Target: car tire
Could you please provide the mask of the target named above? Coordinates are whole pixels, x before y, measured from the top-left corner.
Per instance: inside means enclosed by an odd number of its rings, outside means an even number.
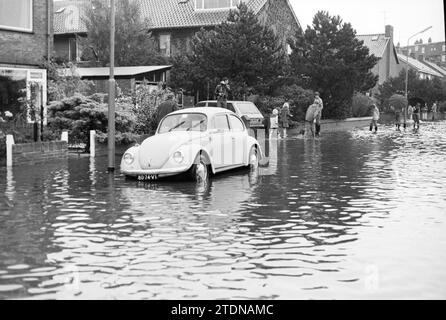
[[[259,167],[259,155],[256,146],[252,146],[250,150],[248,161],[248,167],[252,170],[257,170]]]
[[[200,182],[207,181],[209,177],[209,167],[208,162],[206,158],[202,153],[198,154],[192,166],[189,171],[189,178],[194,181],[196,182]]]

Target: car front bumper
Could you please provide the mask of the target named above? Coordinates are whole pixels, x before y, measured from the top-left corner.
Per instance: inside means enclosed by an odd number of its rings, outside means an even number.
[[[167,168],[155,169],[144,170],[142,169],[121,169],[121,171],[124,175],[133,177],[137,177],[143,175],[155,175],[159,177],[166,177],[175,175],[183,173],[187,171],[190,167],[190,165],[186,165],[188,166],[182,166],[173,168],[165,169]]]

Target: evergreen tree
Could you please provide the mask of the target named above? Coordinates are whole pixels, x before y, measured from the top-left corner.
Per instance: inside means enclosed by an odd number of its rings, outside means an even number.
[[[224,77],[229,77],[233,98],[240,98],[245,94],[251,91],[259,93],[272,92],[279,75],[283,74],[285,62],[285,52],[278,38],[271,29],[260,24],[254,13],[242,2],[236,10],[231,10],[227,20],[212,30],[200,30],[193,39],[193,53],[191,61],[195,67],[196,76],[202,83],[202,90],[207,90],[205,82],[209,81],[212,93],[219,80]]]
[[[320,91],[324,102],[323,117],[344,118],[350,115],[351,100],[355,91],[364,92],[375,86],[378,77],[373,75],[370,71],[379,59],[370,55],[367,47],[355,37],[356,32],[349,23],[343,23],[339,16],[331,16],[326,12],[320,11],[314,17],[312,27],[308,27],[303,34],[296,34],[296,41],[290,44],[292,49],[291,60],[292,69],[294,73],[309,78],[309,85],[311,89]]]
[[[142,19],[139,6],[137,1],[127,0],[116,1],[115,30],[115,66],[136,66],[141,65],[166,64],[166,58],[161,57],[157,49],[157,43],[153,37],[148,32],[148,22]],[[108,0],[92,0],[91,5],[86,9],[86,13],[84,19],[87,29],[87,37],[81,40],[81,45],[84,49],[87,60],[94,61],[96,65],[105,66],[109,64],[110,50],[110,24],[111,10]]]

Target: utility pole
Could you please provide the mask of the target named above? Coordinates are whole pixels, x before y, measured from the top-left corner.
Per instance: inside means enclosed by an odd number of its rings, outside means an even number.
[[[111,13],[110,42],[110,65],[109,88],[109,96],[108,119],[108,172],[114,172],[115,166],[115,89],[114,68],[115,34],[115,0],[110,0],[111,9]]]

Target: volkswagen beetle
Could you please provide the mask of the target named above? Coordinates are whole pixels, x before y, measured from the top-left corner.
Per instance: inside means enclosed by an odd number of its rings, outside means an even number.
[[[242,120],[233,112],[227,109],[212,107],[199,107],[180,110],[168,114],[160,121],[156,133],[143,141],[141,145],[136,145],[128,149],[122,157],[120,167],[123,174],[128,177],[133,177],[139,180],[154,180],[165,177],[184,174],[196,181],[205,180],[212,174],[240,167],[248,167],[256,169],[262,156],[262,152],[257,140],[250,136]]]

